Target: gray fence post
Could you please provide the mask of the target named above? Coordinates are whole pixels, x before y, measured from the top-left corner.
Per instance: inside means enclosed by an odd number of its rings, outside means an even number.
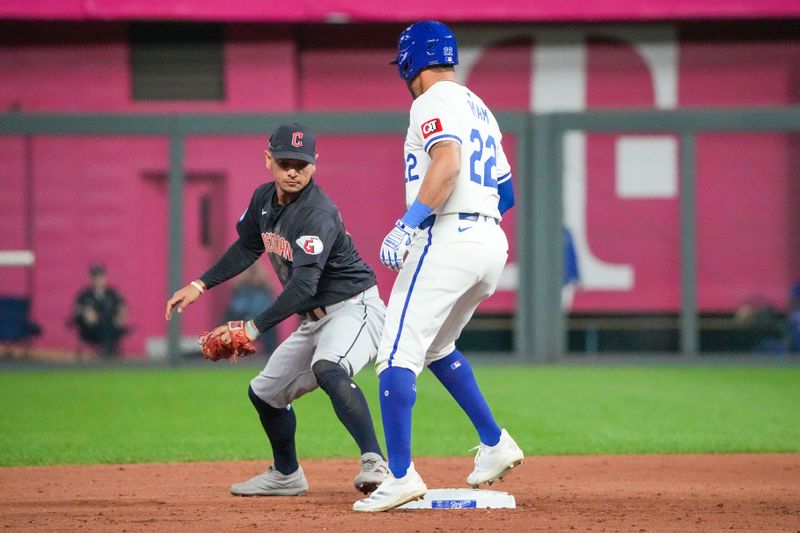
[[[173,130],[169,138],[169,241],[168,296],[183,286],[183,235],[184,177],[184,138],[182,133]],[[174,365],[180,364],[181,315],[175,312],[168,326],[167,353],[168,360]]]
[[[696,190],[695,169],[696,137],[693,133],[682,131],[680,137],[680,249],[681,310],[680,323],[680,338],[681,352],[684,357],[696,356],[699,352],[698,336],[697,276],[696,223]]]
[[[553,116],[548,114],[540,114],[533,117],[533,137],[531,175],[531,186],[527,189],[528,195],[522,200],[527,219],[531,224],[524,228],[524,236],[530,244],[527,248],[526,259],[519,273],[520,287],[524,289],[521,293],[519,307],[524,310],[523,317],[530,322],[520,324],[520,337],[528,337],[522,343],[522,347],[531,361],[543,362],[548,359],[552,346],[551,337],[554,333],[551,329],[547,295],[549,282],[548,257],[550,252],[548,227],[551,217],[550,192],[554,169],[552,164],[554,143]]]

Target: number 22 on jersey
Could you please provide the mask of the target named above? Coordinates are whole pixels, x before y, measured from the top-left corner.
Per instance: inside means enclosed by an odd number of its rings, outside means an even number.
[[[496,165],[496,142],[492,136],[488,135],[485,140],[477,129],[473,129],[470,136],[470,140],[474,149],[470,157],[470,177],[471,181],[484,186],[497,189],[497,181],[492,172]],[[418,180],[420,177],[416,170],[418,162],[416,156],[412,153],[408,153],[406,157],[406,168],[405,183]],[[484,150],[489,157],[484,160]]]
[[[485,141],[478,129],[472,129],[470,136],[470,140],[474,148],[475,148],[470,158],[470,179],[474,182],[490,188],[497,188],[497,181],[493,174],[493,170],[496,166],[497,147],[495,140],[491,135],[487,135]],[[484,160],[484,149],[488,157]]]
[[[417,164],[417,160],[416,156],[412,153],[408,153],[406,157],[406,172],[405,181],[406,183],[417,180],[421,177],[415,172]]]

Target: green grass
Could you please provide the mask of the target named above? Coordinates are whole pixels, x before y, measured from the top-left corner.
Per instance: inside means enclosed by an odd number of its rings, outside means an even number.
[[[528,455],[563,454],[763,452],[800,452],[800,368],[544,367],[503,367],[479,366],[475,371],[500,424],[509,429]],[[257,369],[217,365],[203,370],[134,370],[18,372],[0,373],[0,465],[261,459],[268,456],[267,443],[246,393],[248,382]],[[414,455],[465,455],[478,442],[468,421],[442,387],[426,371],[419,382],[413,429]],[[343,427],[339,424],[324,393],[316,391],[294,403],[298,418],[298,451],[301,458],[352,457],[358,452]],[[375,375],[369,368],[358,377],[372,408],[382,442]]]

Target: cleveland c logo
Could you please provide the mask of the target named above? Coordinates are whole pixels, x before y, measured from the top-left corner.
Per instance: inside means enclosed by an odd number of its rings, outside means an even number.
[[[302,140],[303,138],[303,132],[293,132],[291,144],[296,147],[301,147],[303,144]]]

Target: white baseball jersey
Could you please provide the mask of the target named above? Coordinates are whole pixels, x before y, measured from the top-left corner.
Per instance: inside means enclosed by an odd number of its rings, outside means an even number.
[[[445,140],[454,141],[461,145],[461,170],[452,193],[448,200],[434,210],[434,214],[475,213],[499,219],[497,184],[511,177],[511,169],[501,145],[502,136],[494,116],[479,97],[464,86],[452,81],[438,81],[413,102],[410,112],[410,123],[405,142],[404,152],[406,167],[406,200],[407,208],[414,202],[431,161],[428,152],[434,144]]]
[[[431,160],[427,153],[435,143],[450,140],[461,144],[461,170],[450,197],[433,212],[437,215],[426,220],[414,234],[408,254],[392,289],[376,363],[378,373],[389,367],[401,367],[420,373],[425,366],[452,353],[457,339],[479,304],[494,292],[507,259],[508,241],[500,225],[498,182],[510,178],[510,167],[500,143],[501,135],[494,117],[479,97],[459,83],[440,80],[414,101],[411,109],[410,124],[405,144],[406,176],[406,203],[413,204]]]

